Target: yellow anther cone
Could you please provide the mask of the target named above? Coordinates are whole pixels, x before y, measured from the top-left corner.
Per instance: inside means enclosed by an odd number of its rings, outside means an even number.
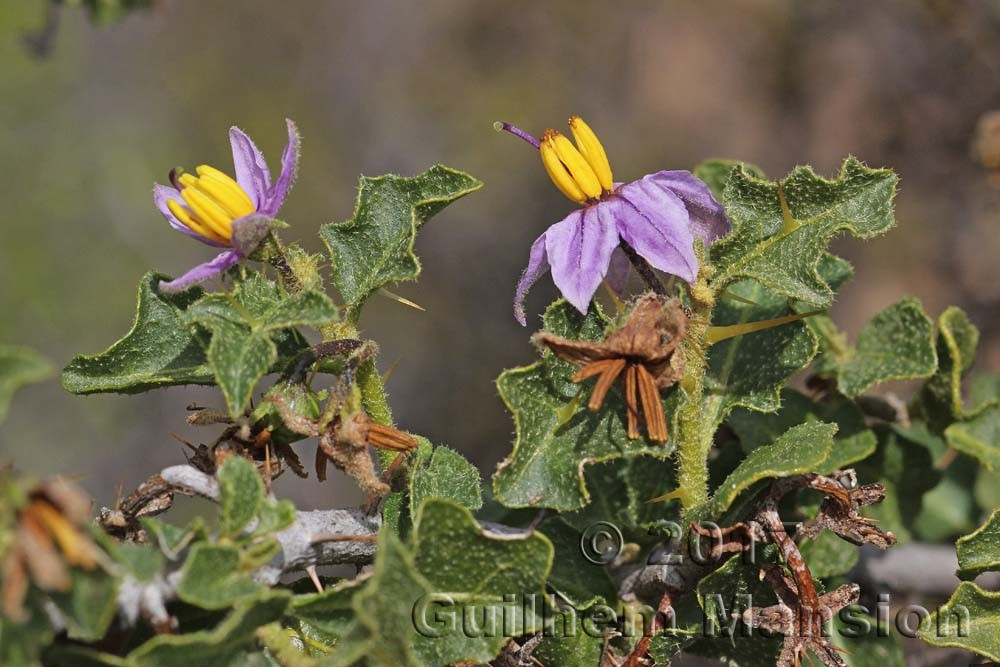
[[[586,122],[578,116],[572,116],[569,120],[569,126],[579,151],[593,170],[604,190],[610,192],[613,188],[613,180],[612,171],[605,150],[596,135]]]
[[[601,184],[594,170],[580,152],[566,137],[559,133],[552,133],[552,143],[557,155],[581,190],[585,193],[588,199],[600,197],[603,191]]]
[[[550,178],[554,184],[565,196],[578,203],[585,203],[588,197],[576,182],[561,161],[554,146],[550,132],[546,132],[541,139],[539,150],[543,164]]]

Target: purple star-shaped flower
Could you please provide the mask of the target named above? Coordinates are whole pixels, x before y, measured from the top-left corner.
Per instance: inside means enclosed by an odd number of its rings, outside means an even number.
[[[179,292],[223,273],[254,251],[267,234],[291,187],[297,172],[300,138],[294,121],[287,120],[288,142],[282,154],[280,175],[272,184],[270,171],[261,152],[250,138],[239,128],[231,127],[230,136],[236,179],[205,164],[196,168],[197,175],[171,171],[171,187],[154,183],[154,203],[173,228],[210,246],[227,249],[208,262],[196,266],[175,280],[160,282],[160,290],[170,293]]]
[[[548,130],[539,141],[508,123],[499,127],[515,134],[540,149],[544,166],[557,187],[582,207],[547,229],[532,245],[528,264],[516,288],[514,314],[519,323],[526,325],[523,301],[531,285],[549,269],[563,297],[585,315],[594,294],[605,277],[615,291],[622,291],[629,269],[629,260],[622,248],[624,244],[654,268],[692,282],[697,278],[698,264],[693,245],[696,237],[707,245],[728,233],[731,227],[726,214],[705,183],[688,171],[672,170],[657,172],[628,183],[614,183],[604,150],[590,128],[578,117],[572,117],[570,125],[577,143],[576,147],[559,133]]]

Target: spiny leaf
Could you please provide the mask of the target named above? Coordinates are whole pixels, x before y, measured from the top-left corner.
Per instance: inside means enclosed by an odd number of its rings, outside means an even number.
[[[893,224],[892,202],[896,189],[897,177],[889,170],[868,168],[854,158],[847,158],[837,179],[828,180],[818,176],[808,167],[798,167],[779,183],[764,181],[744,167],[737,167],[727,181],[722,202],[734,226],[733,232],[713,244],[710,257],[717,270],[712,284],[718,291],[740,278],[751,278],[757,280],[778,294],[819,306],[829,306],[834,293],[817,272],[817,265],[833,235],[844,229],[861,238],[869,238],[887,231]]]
[[[1000,592],[987,592],[971,582],[962,582],[947,603],[923,622],[919,632],[920,639],[933,646],[961,648],[981,655],[993,661],[1000,661]]]
[[[791,428],[771,444],[754,449],[716,491],[710,503],[712,516],[719,516],[733,503],[740,494],[762,479],[782,477],[818,470],[829,456],[833,447],[833,438],[837,431],[836,424],[808,423]]]
[[[904,298],[878,314],[864,326],[859,335],[856,346],[847,350],[836,360],[840,363],[832,370],[837,374],[838,386],[841,392],[850,397],[858,396],[876,384],[892,380],[912,379],[929,377],[938,368],[933,338],[933,324],[921,307],[919,301],[913,298]]]
[[[709,351],[709,362],[705,380],[706,391],[702,409],[704,421],[716,427],[734,407],[741,406],[755,411],[768,412],[776,410],[780,404],[780,389],[795,373],[808,365],[817,350],[816,339],[803,322],[794,322],[777,327],[729,339],[712,346]],[[730,286],[729,291],[752,302],[751,304],[724,298],[713,311],[713,325],[724,326],[764,320],[791,314],[787,301],[770,293],[757,283],[747,281]]]
[[[104,392],[136,393],[158,387],[187,384],[212,384],[214,378],[197,335],[191,331],[184,317],[184,311],[204,294],[199,287],[174,295],[159,293],[158,284],[165,276],[151,272],[144,276],[139,286],[137,312],[133,327],[125,336],[101,354],[90,356],[81,355],[74,358],[62,372],[62,385],[75,395]]]
[[[623,457],[643,455],[665,457],[673,452],[673,443],[658,445],[643,438],[631,440],[627,437],[625,404],[617,388],[610,391],[601,410],[595,413],[587,410],[585,397],[590,388],[588,384],[577,385],[569,379],[577,368],[559,360],[547,350],[540,361],[528,366],[505,371],[498,379],[497,384],[502,398],[514,417],[517,437],[512,454],[499,465],[493,479],[494,493],[497,500],[509,507],[545,507],[566,511],[578,509],[587,504],[589,495],[584,482],[584,466]],[[544,316],[545,330],[561,337],[579,340],[600,340],[609,321],[594,303],[585,317],[562,299],[549,306]],[[669,391],[665,403],[668,424],[673,408],[675,391]]]
[[[456,200],[482,187],[482,183],[465,173],[437,165],[414,177],[387,175],[373,178],[361,176],[355,213],[350,220],[339,224],[331,223],[320,228],[320,235],[328,249],[332,262],[334,283],[351,312],[348,316],[355,319],[364,301],[378,288],[394,282],[415,280],[420,273],[420,263],[413,251],[417,231],[428,220]]]
[[[7,345],[0,345],[0,424],[4,421],[13,395],[17,389],[27,384],[40,382],[48,378],[53,373],[53,368],[49,362],[36,352],[27,348]]]
[[[972,533],[956,540],[956,547],[959,564],[958,575],[964,579],[972,579],[982,572],[1000,570],[1000,510],[996,510],[982,526]]]

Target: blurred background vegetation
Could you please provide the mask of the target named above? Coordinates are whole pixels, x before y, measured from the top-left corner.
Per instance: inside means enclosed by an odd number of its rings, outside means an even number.
[[[999,182],[986,166],[1000,162],[1000,148],[976,138],[979,119],[1000,105],[1000,5],[984,0],[823,0],[639,0],[627,3],[407,1],[160,0],[118,19],[40,0],[1,0],[0,5],[0,230],[0,341],[34,346],[61,366],[78,352],[99,353],[130,328],[138,279],[150,266],[174,275],[213,253],[171,230],[151,204],[151,185],[175,165],[211,164],[231,170],[227,130],[234,123],[251,133],[275,165],[284,141],[284,116],[297,120],[304,139],[300,178],[281,216],[294,226],[284,235],[318,251],[317,225],[351,216],[358,174],[414,173],[440,161],[485,180],[485,190],[451,207],[423,231],[417,246],[425,268],[420,282],[397,290],[428,309],[422,313],[379,298],[364,313],[365,332],[382,345],[382,370],[399,360],[388,386],[400,426],[460,450],[488,473],[510,447],[512,425],[492,382],[502,368],[531,361],[528,334],[511,317],[511,297],[532,239],[572,207],[549,183],[535,154],[520,141],[492,130],[493,120],[509,120],[536,134],[579,113],[597,130],[622,181],[664,168],[688,168],[711,155],[751,161],[778,177],[800,162],[832,176],[847,153],[901,174],[897,231],[869,243],[843,241],[838,248],[858,269],[833,313],[851,333],[876,312],[904,294],[919,295],[932,317],[952,302],[966,309],[984,332],[980,368],[1000,368]],[[185,404],[221,402],[212,390],[164,390],[137,397],[70,397],[53,381],[20,392],[0,435],[0,458],[31,472],[72,472],[104,504],[112,501],[119,482],[130,490],[155,469],[178,462],[180,446],[170,432],[197,443],[213,436],[185,425]],[[349,503],[358,497],[343,477],[330,484],[283,478],[278,489],[305,507]],[[532,291],[528,312],[539,314],[555,291],[547,279]]]

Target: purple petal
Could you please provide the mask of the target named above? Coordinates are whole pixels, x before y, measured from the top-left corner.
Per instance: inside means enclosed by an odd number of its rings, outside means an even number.
[[[269,190],[267,198],[263,205],[259,207],[259,213],[272,217],[276,215],[282,206],[295,179],[297,172],[300,149],[300,136],[294,122],[287,118],[288,141],[283,152],[281,162],[281,172],[273,187]]]
[[[181,205],[186,206],[178,191],[171,187],[158,184],[154,184],[154,203],[173,229],[192,237],[210,246],[217,247],[227,247],[227,246],[198,233],[188,227],[173,215],[166,203],[171,200],[177,201]]]
[[[677,276],[692,283],[697,275],[697,260],[693,247],[694,236],[690,227],[690,216],[681,199],[670,191],[654,184],[650,175],[622,186],[617,192],[617,196],[603,204],[615,204],[618,230],[624,240],[655,268]]]
[[[550,269],[546,254],[546,233],[544,233],[533,242],[530,252],[528,265],[522,274],[516,288],[514,303],[514,317],[522,326],[526,326],[526,318],[523,303],[527,293],[535,281]]]
[[[551,268],[553,280],[565,298],[582,313],[586,314],[593,296],[607,272],[613,251],[620,243],[615,224],[614,211],[603,202],[590,207],[576,210],[560,222],[553,225],[546,231],[546,252]]]
[[[702,239],[707,246],[717,239],[723,237],[731,231],[731,224],[722,206],[715,198],[706,184],[688,171],[676,170],[674,171],[661,171],[647,177],[657,186],[667,189],[680,198],[690,214],[691,227],[695,236]]]
[[[619,246],[613,251],[605,280],[608,285],[616,294],[621,295],[625,292],[631,269],[631,263],[624,251]]]
[[[230,129],[230,137],[237,184],[249,195],[257,210],[267,201],[268,193],[271,187],[270,172],[263,155],[251,139],[241,130],[235,126]]]
[[[241,259],[238,252],[234,250],[222,252],[212,260],[196,266],[180,277],[172,281],[161,281],[159,285],[161,292],[168,293],[175,293],[183,291],[190,287],[222,274],[234,265]]]

